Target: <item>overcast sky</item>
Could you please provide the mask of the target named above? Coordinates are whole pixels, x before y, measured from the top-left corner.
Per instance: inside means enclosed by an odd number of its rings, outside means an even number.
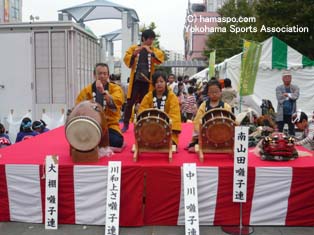
[[[188,4],[188,0],[161,0],[157,1],[145,0],[111,0],[111,1],[129,8],[133,8],[137,13],[140,20],[140,24],[145,24],[147,25],[151,22],[155,22],[157,26],[157,32],[159,32],[161,36],[160,40],[162,48],[170,50],[174,50],[183,53],[184,49],[183,36],[183,28],[186,15],[186,11]],[[88,0],[23,0],[23,21],[29,21],[29,15],[39,16],[40,21],[44,21],[57,20],[58,16],[57,11],[66,8],[89,2]],[[102,20],[86,23],[94,32],[98,36],[121,28],[121,20]],[[202,2],[199,0],[193,0],[190,2]]]

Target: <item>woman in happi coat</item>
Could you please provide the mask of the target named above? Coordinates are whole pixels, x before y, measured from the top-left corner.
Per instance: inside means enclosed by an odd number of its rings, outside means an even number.
[[[172,140],[174,144],[178,145],[178,137],[181,131],[181,119],[180,108],[178,98],[175,93],[170,90],[167,86],[166,75],[163,71],[156,71],[152,76],[152,84],[154,88],[153,91],[148,92],[144,97],[141,103],[139,108],[138,113],[140,113],[145,110],[150,108],[154,108],[158,109],[167,113],[169,117],[172,121]]]

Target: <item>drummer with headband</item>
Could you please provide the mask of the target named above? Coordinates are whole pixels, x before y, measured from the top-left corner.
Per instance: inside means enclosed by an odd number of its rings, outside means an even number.
[[[177,97],[173,91],[167,87],[167,77],[165,73],[161,71],[156,71],[152,77],[152,83],[154,87],[154,90],[146,94],[143,99],[141,103],[139,108],[138,113],[140,113],[145,110],[151,108],[155,108],[167,113],[172,122],[172,140],[174,144],[178,145],[178,138],[181,131],[181,118],[180,107],[179,102]]]
[[[314,149],[314,119],[308,120],[308,117],[304,112],[300,111],[295,112],[297,113],[292,114],[292,122],[299,130],[303,131],[303,139],[295,142],[296,145],[303,145],[310,144],[312,149]]]
[[[121,117],[121,108],[124,101],[124,97],[123,92],[120,86],[113,83],[109,81],[109,68],[107,64],[103,63],[96,63],[94,70],[94,75],[95,81],[83,88],[79,94],[76,99],[76,104],[77,104],[85,100],[92,100],[100,104],[104,108],[106,119],[108,124],[109,136],[109,145],[112,147],[122,148],[124,139],[119,126],[119,121]]]
[[[194,128],[192,140],[191,143],[184,149],[188,149],[194,147],[198,142],[199,129],[202,117],[208,111],[215,108],[223,108],[230,112],[231,112],[231,106],[221,101],[222,91],[221,84],[216,80],[210,80],[207,85],[205,89],[207,91],[208,99],[202,102],[202,104],[200,105],[196,115],[194,119]]]

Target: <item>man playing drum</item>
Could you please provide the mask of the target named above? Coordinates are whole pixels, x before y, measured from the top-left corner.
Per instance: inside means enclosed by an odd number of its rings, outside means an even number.
[[[102,106],[104,110],[105,116],[108,124],[109,138],[109,144],[111,147],[115,147],[119,148],[122,147],[124,139],[121,133],[119,125],[119,121],[121,117],[121,108],[124,101],[123,91],[120,86],[113,83],[109,81],[109,68],[107,64],[103,63],[96,63],[94,70],[94,75],[95,81],[83,88],[79,94],[76,99],[76,104],[77,104],[85,100],[92,100],[96,102]]]

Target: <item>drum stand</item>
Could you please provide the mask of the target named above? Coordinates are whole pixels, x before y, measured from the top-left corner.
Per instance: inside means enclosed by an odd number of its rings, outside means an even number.
[[[169,163],[172,162],[173,157],[173,152],[176,152],[176,146],[174,145],[172,145],[172,140],[171,137],[169,143],[168,141],[168,146],[166,145],[157,149],[158,148],[153,148],[146,146],[139,146],[137,142],[133,145],[132,150],[134,152],[133,157],[133,161],[136,162],[138,161],[138,157],[140,152],[144,152],[157,153],[155,152],[162,153],[168,153],[169,161]]]
[[[87,162],[98,162],[99,157],[98,156],[98,147],[94,148],[94,149],[87,152],[88,151],[81,151],[77,150],[71,146],[70,147],[70,155],[74,163]]]
[[[204,153],[228,153],[232,154],[233,152],[233,146],[230,148],[217,148],[204,145],[203,145],[200,140],[200,143],[196,145],[195,146],[195,152],[198,152],[199,156],[199,158],[200,162],[204,162]]]
[[[135,122],[134,132],[135,136],[135,143],[132,148],[133,153],[134,151],[133,160],[135,162],[137,162],[139,153],[143,152],[152,153],[168,153],[169,162],[172,162],[173,151],[176,151],[176,147],[172,145],[172,123],[167,114],[157,109],[147,109],[142,112],[137,116],[137,120]]]

